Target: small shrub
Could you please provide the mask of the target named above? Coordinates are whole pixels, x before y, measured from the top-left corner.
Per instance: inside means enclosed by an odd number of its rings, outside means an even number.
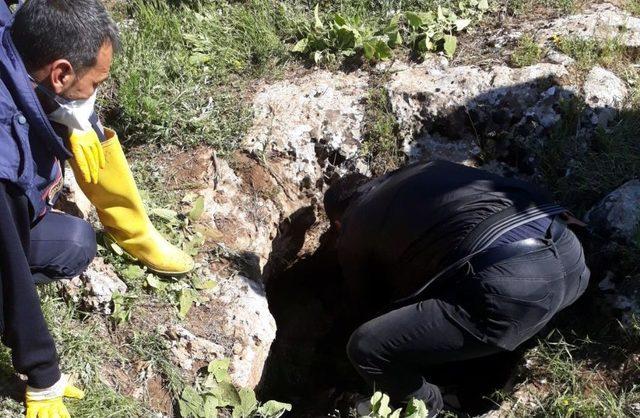
[[[390,58],[392,53],[391,49],[402,42],[398,27],[398,19],[394,18],[383,30],[376,31],[366,24],[359,17],[345,17],[337,13],[326,23],[320,18],[319,5],[316,5],[314,12],[314,23],[303,28],[304,37],[293,47],[292,52],[300,53],[313,59],[316,64],[325,63],[336,63],[340,58],[351,57],[361,53],[369,61],[378,61]]]

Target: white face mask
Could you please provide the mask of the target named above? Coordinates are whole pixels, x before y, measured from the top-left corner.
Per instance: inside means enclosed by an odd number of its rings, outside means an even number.
[[[36,84],[36,88],[52,99],[59,107],[55,110],[47,115],[50,120],[61,124],[67,126],[70,130],[75,129],[82,131],[87,131],[93,128],[89,119],[94,112],[94,108],[97,95],[97,88],[90,98],[78,100],[68,100],[50,91],[49,89],[38,83],[30,76],[28,77]]]
[[[48,118],[52,121],[62,124],[72,129],[76,129],[82,131],[87,131],[93,128],[89,119],[93,113],[97,94],[97,88],[90,98],[81,100],[67,100],[58,96],[58,97],[54,99],[59,106],[56,110],[48,115]]]

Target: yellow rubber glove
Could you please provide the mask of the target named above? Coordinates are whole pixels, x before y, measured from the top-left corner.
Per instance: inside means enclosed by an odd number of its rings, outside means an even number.
[[[98,180],[98,175],[99,169],[104,169],[106,165],[105,158],[102,146],[96,132],[92,129],[85,131],[74,129],[69,138],[70,149],[83,177],[85,182],[90,183],[97,184]]]
[[[35,389],[27,386],[26,399],[26,418],[70,418],[70,414],[63,402],[63,397],[79,399],[83,399],[85,395],[83,391],[69,383],[68,376],[62,375],[61,379],[52,387],[44,389]]]

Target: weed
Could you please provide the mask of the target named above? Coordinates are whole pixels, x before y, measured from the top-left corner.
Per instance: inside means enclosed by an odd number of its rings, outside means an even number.
[[[442,51],[451,58],[457,49],[457,39],[455,35],[482,18],[483,14],[489,10],[488,0],[464,0],[456,3],[455,8],[448,8],[438,4],[433,11],[397,13],[381,22],[362,19],[359,15],[351,16],[336,13],[326,24],[321,17],[318,4],[315,8],[313,22],[305,25],[302,32],[302,37],[292,50],[310,58],[317,64],[322,63],[336,64],[341,62],[346,57],[362,56],[372,62],[388,59],[392,56],[392,49],[405,43],[420,57],[433,52]],[[404,38],[400,32],[406,33]]]
[[[597,368],[587,362],[576,358],[579,350],[586,350],[591,345],[598,344],[587,340],[579,341],[580,346],[568,343],[565,339],[561,338],[553,342],[542,343],[528,354],[530,364],[536,365],[537,378],[543,382],[546,394],[538,397],[532,410],[523,411],[519,410],[517,415],[541,417],[627,417],[631,407],[640,397],[640,393],[636,387],[626,390],[613,391],[606,379]]]
[[[367,159],[373,174],[376,175],[390,171],[399,167],[405,159],[401,147],[401,140],[399,136],[397,122],[392,110],[385,88],[370,88],[365,105],[364,140],[361,152],[365,159]]]
[[[543,50],[539,44],[529,35],[525,35],[519,39],[518,44],[511,56],[511,64],[516,67],[524,67],[533,65],[539,62],[543,54]]]
[[[395,410],[391,408],[389,404],[390,400],[389,396],[381,392],[375,392],[370,401],[371,411],[365,418],[400,418],[401,416],[404,418],[425,418],[428,416],[429,412],[425,403],[421,400],[417,400],[413,399],[407,403],[404,409],[400,408]]]
[[[542,6],[561,13],[568,13],[576,10],[578,5],[581,2],[574,0],[507,0],[506,5],[507,11],[511,14],[518,16],[527,14],[536,8]]]
[[[128,342],[128,347],[134,356],[145,362],[155,370],[160,372],[167,384],[169,389],[174,397],[177,398],[185,386],[184,380],[180,371],[169,358],[169,347],[165,339],[160,335],[149,333],[134,333]]]
[[[640,14],[640,1],[638,0],[627,0],[624,5],[625,9],[635,16],[639,16]]]
[[[334,64],[346,57],[352,57],[360,53],[367,59],[371,61],[378,61],[390,58],[392,53],[391,49],[402,42],[398,27],[398,17],[392,19],[388,26],[382,30],[375,30],[368,26],[359,17],[345,17],[336,13],[331,20],[325,23],[320,16],[318,4],[314,11],[314,24],[308,24],[303,28],[304,37],[293,47],[292,51],[311,57],[316,64],[325,63]]]
[[[609,69],[624,68],[629,61],[629,49],[617,38],[612,38],[604,40],[589,38],[567,37],[560,37],[554,40],[560,51],[570,56],[575,59],[579,68],[583,70],[590,70],[594,65],[599,65]]]
[[[228,370],[230,362],[226,359],[218,359],[210,363],[205,374],[199,377],[194,386],[185,387],[178,401],[181,415],[185,418],[206,418],[218,416],[219,409],[225,409],[230,410],[233,418],[255,417],[276,418],[291,410],[291,405],[275,401],[269,401],[260,406],[252,389],[236,388],[232,383]]]
[[[550,190],[554,191],[558,199],[581,216],[607,193],[635,177],[640,170],[640,139],[638,135],[640,127],[640,115],[634,110],[625,110],[620,113],[618,122],[609,130],[598,129],[590,142],[585,141],[579,131],[584,105],[577,100],[561,104],[561,122],[557,124],[549,138],[535,149],[543,179]]]
[[[455,34],[460,32],[476,21],[481,19],[484,13],[489,10],[488,0],[470,0],[459,2],[456,10],[438,6],[436,10],[422,13],[407,12],[406,16],[408,27],[407,44],[416,52],[422,56],[428,53],[442,50],[448,57],[452,58],[457,48],[457,39]]]

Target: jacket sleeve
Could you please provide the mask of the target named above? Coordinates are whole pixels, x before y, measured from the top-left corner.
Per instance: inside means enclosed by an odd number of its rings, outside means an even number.
[[[16,1],[6,0],[0,0],[0,27],[3,27],[7,25],[12,19],[12,14],[9,8],[9,4],[10,5]]]
[[[29,207],[26,197],[8,183],[0,182],[0,302],[2,309],[3,341],[12,351],[12,359],[15,370],[28,376],[28,385],[37,388],[45,388],[51,386],[59,380],[60,373],[55,345],[49,331],[40,306],[40,302],[28,262],[28,255],[30,243],[30,220]]]

